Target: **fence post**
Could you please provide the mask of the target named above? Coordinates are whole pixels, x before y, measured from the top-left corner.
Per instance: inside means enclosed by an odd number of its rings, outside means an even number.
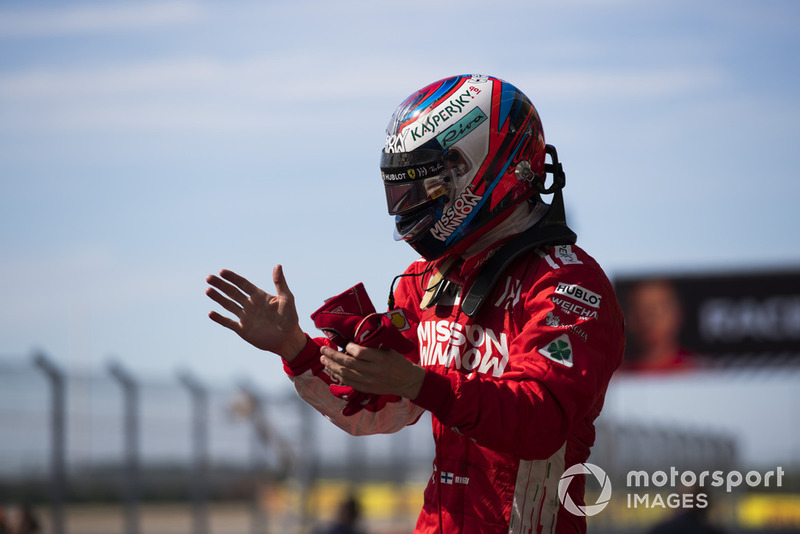
[[[179,374],[179,380],[188,391],[192,402],[192,437],[194,462],[193,469],[192,499],[193,503],[193,534],[208,534],[207,485],[208,449],[208,393],[205,387],[194,377],[185,371]]]
[[[139,504],[140,492],[139,469],[139,425],[138,402],[138,387],[132,375],[122,368],[120,364],[113,362],[109,364],[108,371],[121,387],[123,395],[123,434],[125,465],[123,473],[122,486],[124,504],[125,530],[126,534],[139,534]]]
[[[66,489],[66,396],[64,374],[59,368],[42,353],[34,355],[34,363],[46,376],[50,383],[51,389],[51,407],[50,411],[51,419],[51,450],[49,487],[51,499],[51,517],[53,534],[65,534],[64,504]]]
[[[255,387],[243,381],[238,387],[239,391],[239,398],[235,405],[237,415],[247,420],[249,424],[251,433],[250,440],[250,474],[252,478],[251,515],[251,534],[261,534],[267,531],[268,518],[261,501],[261,451],[272,445],[272,430],[268,425],[265,417],[263,403],[265,399],[256,391]]]
[[[395,487],[393,508],[392,513],[395,519],[400,520],[404,518],[407,512],[406,497],[406,488],[410,466],[410,434],[408,429],[404,429],[392,435],[391,444],[393,458],[391,478],[394,482]]]
[[[316,447],[318,437],[315,431],[314,418],[316,413],[310,405],[293,395],[293,402],[299,407],[301,424],[298,470],[298,477],[300,484],[300,530],[304,532],[310,530],[312,517],[311,502],[311,491],[316,481],[317,475],[317,462],[318,454]]]

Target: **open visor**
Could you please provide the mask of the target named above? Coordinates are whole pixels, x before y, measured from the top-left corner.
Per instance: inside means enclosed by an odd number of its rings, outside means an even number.
[[[449,190],[450,177],[443,162],[443,156],[440,151],[423,149],[411,152],[401,153],[382,153],[380,167],[386,193],[388,211],[392,215],[403,215],[419,209],[434,200],[447,194]]]

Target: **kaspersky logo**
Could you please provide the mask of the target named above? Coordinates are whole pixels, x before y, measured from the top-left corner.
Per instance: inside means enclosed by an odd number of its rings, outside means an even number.
[[[434,109],[428,114],[426,120],[417,122],[409,127],[412,142],[416,142],[430,133],[435,133],[439,127],[453,117],[461,114],[475,96],[467,89]]]
[[[559,482],[558,489],[558,494],[559,500],[566,510],[574,515],[583,517],[596,515],[602,511],[609,503],[612,489],[610,480],[604,470],[594,464],[588,463],[582,463],[574,465],[565,471]],[[574,503],[568,493],[568,489],[571,482],[574,477],[583,474],[594,476],[602,488],[595,504],[581,506]]]

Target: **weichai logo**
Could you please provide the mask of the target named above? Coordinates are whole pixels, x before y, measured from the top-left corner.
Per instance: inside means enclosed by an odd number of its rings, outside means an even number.
[[[502,331],[499,335],[489,328],[484,328],[479,325],[465,325],[455,322],[440,320],[423,322],[418,325],[418,335],[421,364],[425,366],[441,365],[486,374],[498,377],[502,375],[509,360],[508,339],[507,334]]]

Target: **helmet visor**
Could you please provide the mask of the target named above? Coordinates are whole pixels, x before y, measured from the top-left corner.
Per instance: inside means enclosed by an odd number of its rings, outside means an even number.
[[[398,183],[384,182],[389,214],[394,215],[403,215],[419,209],[437,198],[447,195],[450,180],[443,174],[409,183]]]
[[[392,215],[404,215],[419,209],[440,197],[447,195],[450,187],[450,176],[443,161],[442,152],[435,150],[419,150],[408,153],[382,153],[381,162],[381,173],[386,193],[388,211]]]

